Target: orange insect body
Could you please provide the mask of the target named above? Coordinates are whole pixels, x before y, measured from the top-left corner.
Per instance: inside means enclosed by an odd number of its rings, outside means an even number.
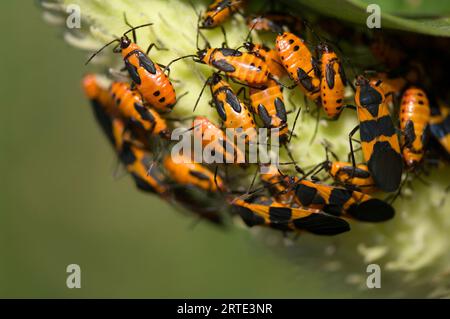
[[[218,26],[222,24],[234,13],[238,11],[242,8],[243,4],[243,0],[214,0],[212,4],[208,6],[207,11],[203,14],[202,19],[200,23],[200,28],[213,28]]]
[[[363,164],[359,164],[354,167],[353,168],[352,163],[346,162],[335,161],[333,162],[329,162],[327,169],[330,175],[339,183],[347,187],[356,189],[364,193],[371,193],[376,191],[375,183],[368,169],[367,165]]]
[[[176,102],[176,94],[172,84],[167,76],[163,71],[158,64],[154,63],[140,48],[137,44],[133,43],[127,37],[122,37],[120,42],[121,46],[121,53],[125,62],[125,66],[131,78],[144,99],[153,107],[159,111],[166,112],[172,109]]]
[[[279,129],[280,143],[286,142],[288,134],[287,116],[283,96],[282,87],[272,80],[271,80],[261,89],[250,88],[250,98],[252,109],[255,113],[259,115],[263,122],[266,128],[275,128]]]
[[[344,220],[334,216],[326,214],[319,210],[308,208],[293,208],[288,205],[277,202],[269,198],[264,197],[260,197],[251,201],[247,201],[237,198],[231,203],[236,213],[240,215],[244,222],[249,226],[267,226],[284,231],[307,231],[319,235],[336,235],[350,230],[349,224]]]
[[[201,140],[203,147],[208,147],[216,154],[220,154],[224,162],[229,163],[245,163],[245,156],[241,150],[234,144],[234,141],[228,139],[225,133],[218,127],[207,118],[202,116],[197,116],[193,123],[194,138]]]
[[[346,81],[344,70],[340,61],[335,52],[327,45],[324,44],[319,46],[319,48],[321,55],[321,88],[320,92],[322,105],[329,118],[336,118],[342,110],[344,104],[344,100]]]
[[[152,134],[158,135],[164,138],[170,139],[170,131],[167,126],[165,120],[156,112],[145,106],[141,97],[138,92],[132,90],[129,84],[124,82],[114,82],[110,89],[111,96],[115,101],[117,108],[121,115],[123,117],[132,121],[146,131]]]
[[[405,91],[402,97],[400,111],[400,127],[403,133],[402,136],[403,157],[408,167],[413,167],[419,163],[422,159],[424,154],[424,144],[426,141],[426,133],[425,135],[430,118],[430,107],[428,99],[425,92],[421,89],[412,86]]]
[[[270,73],[268,64],[260,57],[254,54],[246,52],[240,52],[240,51],[228,48],[209,48],[211,49],[200,50],[197,54],[200,63],[203,63],[214,67],[220,71],[224,72],[228,76],[240,81],[244,81],[251,85],[260,85],[265,83],[269,80],[271,75]]]
[[[291,79],[296,83],[309,99],[315,101],[320,95],[320,80],[318,68],[309,49],[304,42],[304,40],[289,32],[285,32],[277,36],[276,41],[276,48],[282,64],[287,71]]]
[[[360,124],[360,132],[361,144],[363,155],[377,187],[387,192],[391,192],[396,190],[400,184],[403,167],[398,137],[390,115],[388,107],[385,101],[384,92],[376,85],[370,84],[368,80],[361,76],[357,80],[357,85],[355,97],[355,101],[357,105],[357,113]]]
[[[245,139],[246,142],[251,141],[256,141],[256,125],[252,116],[247,106],[241,102],[233,91],[231,87],[226,81],[222,80],[221,76],[215,73],[210,79],[210,85],[211,93],[215,107],[219,116],[223,122],[226,128],[242,129],[243,133],[247,133]]]
[[[163,166],[169,175],[177,184],[187,186],[194,186],[210,192],[216,192],[220,190],[224,190],[224,184],[220,176],[214,177],[214,173],[199,163],[194,163],[190,158],[183,155],[174,156],[168,155],[163,159]]]

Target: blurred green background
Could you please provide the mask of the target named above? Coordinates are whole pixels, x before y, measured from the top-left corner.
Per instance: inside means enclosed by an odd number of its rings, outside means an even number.
[[[345,293],[335,285],[327,286],[319,281],[320,273],[302,273],[291,263],[255,240],[248,232],[237,229],[222,231],[203,223],[192,229],[192,221],[158,199],[136,191],[128,176],[115,181],[112,175],[115,163],[114,155],[95,122],[89,106],[80,88],[80,79],[86,70],[84,66],[85,55],[67,45],[61,38],[60,32],[42,21],[41,12],[33,1],[9,1],[0,1],[2,42],[1,76],[0,83],[2,100],[0,165],[1,169],[0,210],[0,297],[145,297],[349,297],[355,292],[350,289]],[[73,263],[80,264],[82,272],[82,289],[68,289],[66,285],[66,266]]]

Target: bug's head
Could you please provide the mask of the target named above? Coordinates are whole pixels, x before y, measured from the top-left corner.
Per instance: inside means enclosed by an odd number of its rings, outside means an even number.
[[[215,85],[219,83],[222,79],[221,75],[218,73],[213,73],[209,79],[211,85]]]
[[[206,57],[208,53],[208,50],[206,49],[201,49],[203,50],[198,50],[196,54],[197,54],[198,61],[196,62],[205,63],[206,63]]]
[[[207,15],[201,20],[199,25],[201,29],[202,28],[210,28],[214,27],[215,22],[214,21],[213,17],[212,17],[209,15]]]
[[[255,47],[255,45],[251,42],[247,41],[243,43],[243,47],[248,51],[253,51],[253,50]]]
[[[356,80],[356,85],[360,87],[368,86],[369,84],[369,80],[365,77],[363,75],[359,75]]]
[[[122,36],[120,39],[120,47],[121,49],[125,49],[129,47],[131,43],[131,40],[126,36]]]
[[[319,43],[316,49],[317,53],[320,54],[328,53],[333,52],[333,51],[330,46],[326,43],[324,42],[320,42],[322,43]]]

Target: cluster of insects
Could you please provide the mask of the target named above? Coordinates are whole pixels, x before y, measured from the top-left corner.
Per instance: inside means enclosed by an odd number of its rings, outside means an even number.
[[[120,161],[134,180],[139,189],[158,195],[162,198],[216,224],[224,224],[223,210],[238,216],[249,226],[264,225],[283,231],[308,232],[319,235],[335,235],[350,230],[348,219],[369,222],[380,222],[388,220],[395,214],[392,202],[400,192],[408,174],[420,175],[428,157],[428,135],[432,136],[440,145],[440,152],[450,154],[450,109],[440,101],[430,98],[426,89],[412,82],[407,76],[394,76],[388,72],[366,72],[348,81],[338,45],[321,40],[313,46],[305,41],[302,34],[305,30],[313,31],[307,22],[282,12],[267,12],[258,15],[246,16],[249,32],[245,42],[238,48],[229,48],[226,43],[221,47],[211,47],[201,29],[224,28],[223,24],[235,14],[244,15],[244,0],[216,0],[199,16],[196,53],[178,58],[165,65],[158,64],[149,54],[157,46],[153,44],[146,50],[136,45],[136,30],[150,25],[131,26],[121,37],[108,43],[92,56],[90,60],[109,45],[116,43],[115,51],[123,56],[123,69],[128,75],[129,81],[115,81],[108,87],[103,87],[98,75],[88,74],[83,79],[84,90],[91,103],[96,118],[118,155]],[[171,144],[171,122],[187,120],[170,118],[170,113],[181,97],[177,95],[169,76],[171,65],[182,58],[211,66],[211,75],[206,81],[193,108],[195,109],[205,88],[209,86],[214,107],[222,123],[218,125],[205,117],[197,116],[189,130],[206,145],[215,145],[215,150],[235,164],[212,165],[194,162],[191,158],[175,158],[165,151]],[[350,152],[348,161],[340,161],[327,145],[325,160],[306,171],[298,166],[290,151],[289,143],[293,135],[293,127],[289,127],[283,91],[299,88],[306,99],[322,108],[330,121],[338,121],[343,108],[355,109],[360,124],[347,134]],[[280,142],[289,153],[297,173],[284,173],[278,165],[266,164],[235,163],[237,157],[247,158],[224,133],[225,128],[257,129],[258,125],[276,131]],[[226,172],[238,166],[245,171],[250,165],[263,166],[265,172],[246,189],[233,190]],[[251,38],[252,32],[273,34],[275,41],[271,46],[261,43],[254,43]],[[370,194],[381,191],[392,194],[390,200],[375,198]],[[354,90],[354,104],[345,103],[347,88]],[[362,151],[363,163],[357,163],[354,153]],[[208,139],[201,138],[206,130],[214,132]],[[235,92],[231,83],[240,84],[241,90]],[[205,48],[198,47],[200,37],[205,41]],[[328,178],[319,178],[319,172],[326,173]],[[359,129],[360,141],[353,137]],[[289,78],[293,85],[283,84]]]

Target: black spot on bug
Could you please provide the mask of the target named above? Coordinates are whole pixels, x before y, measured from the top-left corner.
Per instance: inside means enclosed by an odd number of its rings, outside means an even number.
[[[189,175],[190,175],[202,181],[209,181],[209,177],[206,175],[200,172],[192,170],[189,170]]]
[[[160,95],[160,91],[158,90],[156,91],[152,94],[156,97]]]
[[[275,107],[277,116],[282,120],[280,121],[286,122],[287,120],[287,116],[284,102],[283,101],[283,100],[277,97],[274,102]]]
[[[378,188],[386,192],[392,192],[398,189],[399,185],[400,185],[403,167],[403,161],[401,155],[393,149],[388,142],[382,141],[384,142],[376,142],[373,148],[373,152],[367,164],[368,164],[369,170]]]
[[[220,51],[224,56],[242,56],[242,52],[240,52],[240,51],[228,48],[221,48]]]
[[[414,122],[410,120],[408,120],[405,125],[404,133],[405,139],[405,147],[411,147],[416,137],[415,131],[414,128]]]
[[[226,102],[232,107],[235,112],[240,113],[242,109],[241,106],[241,105],[236,95],[230,90],[226,90]]]
[[[142,67],[150,73],[152,74],[156,74],[156,68],[154,63],[148,57],[148,56],[143,53],[138,51],[137,54],[140,66]]]
[[[290,43],[288,44],[293,44],[294,42],[293,38],[292,40],[291,38],[288,42]]]
[[[265,223],[265,219],[260,216],[256,214],[251,210],[249,208],[238,205],[233,205],[233,211],[241,216],[242,219],[246,225],[250,227],[258,225],[264,225]]]
[[[350,176],[352,176],[356,178],[364,178],[362,179],[370,178],[370,176],[371,176],[369,172],[364,170],[363,169],[351,166],[344,166],[339,170]]]
[[[327,215],[322,213],[316,213],[302,218],[296,219],[292,222],[296,228],[300,230],[305,230],[317,235],[336,235],[350,230],[350,226],[345,220],[332,216]]]
[[[378,199],[373,198],[368,200],[357,205],[353,205],[347,212],[350,216],[360,221],[373,222],[380,222],[388,220],[394,217],[395,211],[392,206],[387,203],[383,201]]]
[[[144,179],[140,176],[134,173],[131,173],[132,176],[136,186],[138,189],[143,191],[152,193],[156,193],[156,192],[155,188]]]
[[[126,142],[125,142],[122,147],[122,149],[120,152],[119,157],[121,161],[125,166],[133,164],[137,159],[131,148],[131,147],[130,143]]]
[[[360,91],[359,102],[361,106],[366,107],[370,106],[371,105],[378,105],[382,102],[383,98],[381,94],[375,89],[367,83],[364,84],[360,86]]]
[[[295,47],[294,45],[293,51],[298,51],[299,50],[299,46],[297,44]]]
[[[163,97],[158,100],[160,103],[166,102],[165,101],[165,97]]]
[[[258,107],[258,113],[261,118],[263,122],[265,127],[269,128],[271,125],[271,118],[269,114],[264,106],[265,105],[259,104]]]
[[[326,65],[325,72],[325,76],[327,84],[330,89],[333,89],[335,84],[335,72],[333,68],[333,63],[330,63]]]
[[[139,85],[141,84],[141,80],[137,71],[137,68],[128,61],[128,59],[126,59],[125,62],[125,67],[127,70],[131,78],[135,84]]]
[[[151,123],[155,123],[155,119],[151,113],[147,108],[142,105],[138,103],[134,103],[134,107],[137,112],[138,112],[142,119]]]
[[[235,72],[235,67],[227,62],[227,61],[223,59],[218,59],[220,60],[213,60],[212,65],[218,69],[224,72],[230,73]]]

